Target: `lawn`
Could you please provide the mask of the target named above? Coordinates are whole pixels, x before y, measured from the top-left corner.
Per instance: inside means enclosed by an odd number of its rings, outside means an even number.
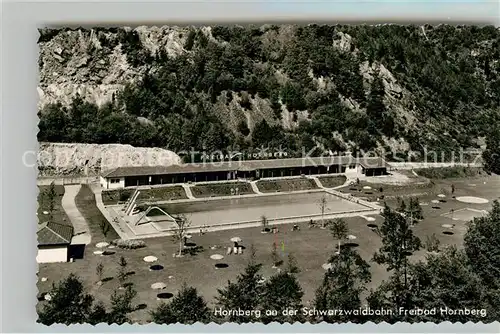
[[[82,185],[75,199],[75,202],[78,209],[87,222],[89,226],[93,242],[105,241],[110,241],[119,238],[118,235],[97,207],[94,194],[88,185]],[[107,228],[108,230],[105,236],[103,231]]]
[[[483,176],[487,175],[485,171],[481,168],[457,166],[455,167],[429,168],[419,169],[414,170],[419,176],[426,177],[430,179],[446,179],[455,178],[472,177]]]
[[[315,290],[321,283],[324,271],[321,267],[335,250],[337,243],[326,229],[314,228],[308,229],[307,224],[300,224],[300,231],[292,232],[289,225],[279,226],[279,234],[261,234],[261,227],[246,229],[208,233],[202,236],[196,235],[189,241],[203,247],[203,251],[193,256],[187,255],[182,259],[172,257],[178,246],[169,238],[146,239],[147,248],[132,250],[112,249],[117,253],[107,256],[92,255],[93,247],[86,254],[86,259],[69,264],[41,264],[39,277],[48,277],[47,282],[38,282],[39,292],[48,292],[53,281],[57,281],[73,272],[80,276],[85,282],[86,288],[98,299],[109,305],[110,294],[119,286],[117,275],[119,269],[118,260],[123,255],[128,263],[128,271],[134,272],[129,278],[138,292],[135,303],[148,305],[146,309],[133,312],[130,317],[135,321],[143,323],[149,319],[148,312],[159,304],[156,295],[159,291],[151,290],[150,285],[156,282],[163,282],[167,284],[167,290],[160,291],[175,294],[183,283],[193,286],[212,304],[217,293],[217,289],[225,286],[228,280],[234,280],[238,274],[242,272],[247,262],[250,244],[255,247],[257,260],[264,265],[260,273],[267,278],[277,272],[272,267],[271,251],[273,242],[280,244],[279,253],[284,260],[289,252],[294,255],[301,270],[297,277],[305,293],[303,300],[306,304],[314,299]],[[381,245],[379,237],[367,226],[368,222],[361,217],[347,219],[350,233],[356,236],[357,249],[362,257],[369,262],[373,254]],[[439,225],[428,223],[418,229],[419,236],[436,233],[441,241],[454,241],[458,244],[461,234],[447,236],[441,235]],[[232,245],[229,239],[234,236],[242,237],[242,244],[247,247],[243,255],[226,255],[225,248]],[[373,281],[366,287],[375,288],[381,280],[386,279],[388,275],[383,267],[370,262]],[[100,261],[104,266],[104,277],[114,277],[99,287],[95,285],[96,280],[95,269]],[[156,264],[163,266],[163,271],[149,271],[150,264],[143,261],[144,256],[155,255],[159,260]],[[218,253],[225,256],[223,260],[217,261],[210,259],[210,255]],[[215,269],[215,263],[226,263],[230,267],[222,269]],[[425,251],[414,254],[414,259],[422,258]],[[211,245],[220,245],[222,249],[210,250]],[[378,217],[374,223],[380,224],[382,218]]]
[[[222,183],[206,184],[196,185],[190,188],[194,196],[202,198],[206,197],[219,196],[223,196],[250,194],[254,193],[252,189],[250,184],[245,182],[233,182],[229,183]]]
[[[326,229],[308,228],[307,224],[300,224],[300,231],[291,231],[291,225],[280,225],[278,234],[261,234],[261,227],[211,232],[202,235],[194,234],[190,241],[204,250],[196,255],[173,259],[178,246],[171,238],[159,238],[145,239],[147,248],[133,250],[111,249],[117,253],[106,256],[93,255],[94,244],[87,246],[84,260],[78,260],[73,263],[43,264],[39,265],[39,277],[49,278],[44,282],[38,281],[39,292],[48,292],[53,284],[71,273],[75,273],[83,279],[87,290],[98,299],[109,305],[110,294],[119,286],[117,278],[119,256],[124,256],[128,263],[128,271],[135,272],[128,277],[139,293],[133,303],[148,305],[145,309],[136,311],[130,314],[133,321],[143,323],[149,320],[148,312],[160,303],[156,296],[158,292],[150,288],[151,284],[158,282],[165,282],[168,288],[162,291],[175,294],[183,283],[193,286],[212,304],[217,293],[217,289],[226,286],[228,280],[234,280],[247,264],[250,244],[255,246],[257,261],[263,264],[262,275],[268,277],[277,271],[272,268],[271,250],[273,241],[279,244],[279,255],[285,257],[289,252],[294,255],[301,270],[297,277],[305,293],[303,300],[306,305],[314,298],[315,290],[322,281],[324,271],[321,266],[335,249],[337,243]],[[481,210],[490,208],[492,200],[499,197],[500,177],[454,181],[457,196],[475,196],[488,198],[490,203],[478,205],[461,203],[448,196],[434,208],[429,202],[438,198],[433,194],[421,196],[420,201],[429,204],[423,206],[424,220],[414,227],[414,232],[425,243],[426,237],[435,234],[442,244],[453,244],[461,246],[466,229],[467,222],[454,220],[441,216],[452,210],[468,207]],[[374,253],[381,245],[379,236],[369,228],[368,224],[382,225],[382,217],[374,215],[375,221],[368,221],[361,217],[346,218],[350,233],[356,236],[355,242],[359,253],[371,266],[372,282],[367,285],[368,289],[376,287],[388,275],[384,267],[377,265],[370,261]],[[226,255],[226,247],[231,246],[230,237],[239,236],[246,249],[243,255]],[[96,285],[95,267],[102,261],[104,267],[104,277],[114,277],[100,286]],[[162,265],[164,269],[157,271],[149,271],[150,264],[143,261],[144,256],[154,255],[159,259],[156,264]],[[411,262],[424,258],[427,250],[423,249],[411,256]],[[444,234],[443,224],[455,224],[451,234]],[[224,255],[224,259],[220,261],[211,260],[209,256],[216,253]],[[214,268],[214,263],[227,263],[229,268],[219,269]],[[446,182],[437,184],[438,188],[446,188],[450,183]],[[397,205],[396,199],[389,199],[389,205]],[[407,196],[419,191],[407,189]],[[219,245],[221,249],[211,250],[211,245]]]
[[[347,178],[343,175],[339,175],[341,176],[322,176],[318,177],[318,178],[323,186],[327,188],[332,188],[343,185],[346,181]]]
[[[314,180],[307,178],[291,178],[289,179],[265,180],[261,180],[257,181],[257,186],[260,191],[265,193],[276,192],[286,192],[315,189],[318,189],[318,187],[314,181]]]
[[[156,187],[149,189],[145,189],[141,190],[137,200],[138,203],[141,203],[149,201],[156,201],[178,199],[186,199],[188,198],[182,186],[166,186],[162,187]],[[102,196],[104,205],[116,204],[119,202],[124,202],[134,193],[135,189],[119,189],[115,190],[106,190],[102,192]]]
[[[61,202],[65,191],[64,186],[60,185],[55,185],[55,191],[56,195],[54,199],[54,209],[52,214],[54,222],[72,225],[62,206]],[[37,211],[38,221],[40,224],[49,221],[50,214],[45,214],[42,212],[49,212],[49,197],[46,195],[51,186],[38,186],[39,190],[38,199],[38,207]]]
[[[382,184],[376,184],[364,181],[360,181],[359,184],[343,187],[338,189],[340,192],[348,194],[371,201],[374,201],[380,198],[381,199],[395,197],[404,197],[410,194],[417,194],[421,195],[434,193],[442,191],[446,191],[431,182],[423,184],[396,185]]]

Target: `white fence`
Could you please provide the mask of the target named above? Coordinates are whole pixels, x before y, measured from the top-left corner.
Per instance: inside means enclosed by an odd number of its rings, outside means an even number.
[[[458,167],[457,166],[476,168],[480,168],[484,166],[479,163],[458,163],[454,162],[446,163],[421,162],[389,162],[390,168],[392,170],[418,169],[433,168]]]
[[[37,185],[42,186],[46,185],[50,185],[52,182],[56,185],[60,185],[83,184],[89,184],[98,183],[99,181],[99,177],[95,176],[91,176],[87,177],[43,177],[37,178]]]

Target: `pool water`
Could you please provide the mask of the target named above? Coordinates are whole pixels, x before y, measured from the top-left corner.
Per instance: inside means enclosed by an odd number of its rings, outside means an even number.
[[[229,223],[259,220],[263,215],[270,219],[310,215],[317,215],[321,214],[321,208],[320,203],[323,196],[326,200],[324,213],[328,214],[344,212],[353,212],[367,209],[363,205],[348,201],[331,194],[324,192],[313,192],[311,193],[289,194],[270,195],[255,197],[233,198],[186,203],[175,203],[162,206],[169,214],[186,214],[191,221],[191,226]]]

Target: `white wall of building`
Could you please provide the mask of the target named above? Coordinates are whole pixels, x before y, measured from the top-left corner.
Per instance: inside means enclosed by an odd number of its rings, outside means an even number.
[[[351,177],[356,177],[360,175],[361,175],[362,171],[362,167],[358,164],[356,164],[355,163],[354,168],[348,168],[351,166],[347,166],[346,171],[345,169],[345,174],[348,178]]]
[[[102,188],[107,189],[107,181],[104,177],[100,176],[99,179],[100,184]]]
[[[51,246],[41,247],[38,249],[38,253],[36,259],[37,263],[45,263],[68,262],[68,246],[63,245],[61,246]]]
[[[117,189],[124,188],[125,186],[125,179],[124,177],[120,178],[108,178],[100,177],[100,183],[102,188],[107,189]]]

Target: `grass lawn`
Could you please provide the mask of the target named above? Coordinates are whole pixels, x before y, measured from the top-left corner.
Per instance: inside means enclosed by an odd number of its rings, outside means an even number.
[[[118,235],[97,207],[95,200],[95,196],[91,189],[86,185],[82,185],[75,199],[75,202],[78,209],[87,222],[89,226],[92,237],[92,242],[109,241],[119,238]],[[102,224],[109,226],[109,230],[105,236],[103,232]]]
[[[217,294],[217,288],[225,287],[228,280],[234,280],[243,270],[248,260],[249,246],[254,244],[257,260],[264,265],[260,273],[267,278],[277,272],[272,267],[271,251],[273,242],[284,243],[284,251],[279,247],[279,254],[285,260],[288,253],[293,254],[301,271],[297,276],[305,294],[303,300],[306,305],[314,299],[315,290],[321,283],[325,271],[321,267],[336,249],[337,243],[327,230],[316,228],[309,229],[306,224],[300,224],[301,230],[292,232],[289,225],[279,226],[279,234],[261,234],[261,227],[246,229],[208,233],[202,236],[194,235],[190,240],[205,250],[193,256],[188,255],[181,259],[172,257],[179,247],[169,238],[146,239],[147,248],[132,250],[112,249],[117,253],[107,256],[98,256],[91,253],[97,249],[89,247],[86,259],[72,263],[40,265],[39,277],[48,277],[47,282],[38,282],[39,292],[50,291],[51,284],[74,272],[84,280],[87,291],[109,306],[109,297],[119,286],[117,275],[119,269],[118,260],[123,255],[128,263],[128,270],[134,272],[129,278],[138,293],[134,303],[147,305],[146,309],[133,312],[130,317],[136,322],[147,322],[150,318],[148,312],[161,303],[156,298],[157,291],[150,288],[151,284],[158,282],[166,283],[167,289],[160,291],[175,294],[184,283],[197,288],[199,292],[213,306],[214,298]],[[367,221],[359,217],[347,219],[350,234],[357,236],[356,242],[360,246],[356,248],[366,261],[370,261],[374,252],[381,246],[380,239],[367,225]],[[418,229],[417,234],[421,236],[435,233],[442,242],[453,241],[458,242],[461,235],[443,236],[438,225],[429,222]],[[389,275],[382,266],[369,262],[372,274],[372,282],[367,285],[368,289],[375,287]],[[233,244],[228,240],[235,235],[242,238],[242,244],[247,248],[243,255],[226,255],[225,248]],[[101,261],[104,266],[104,277],[114,277],[100,286],[96,286],[95,268]],[[144,256],[155,255],[159,260],[156,264],[162,265],[165,269],[158,271],[149,271],[150,264],[143,261]],[[210,259],[210,254],[224,254],[224,259],[217,261]],[[215,263],[227,263],[229,268],[218,269],[214,267]],[[413,256],[414,260],[423,258],[425,249]],[[210,245],[219,245],[224,248],[216,250],[210,250]],[[374,223],[381,224],[381,218],[377,217]]]
[[[56,195],[54,199],[53,221],[57,223],[62,223],[68,225],[72,225],[66,213],[62,207],[61,201],[65,191],[64,186],[60,185],[55,185],[55,189]],[[37,211],[38,221],[40,224],[49,221],[50,214],[43,214],[44,211],[49,212],[49,199],[47,195],[50,186],[39,186],[38,203],[38,207]]]
[[[137,200],[138,203],[150,201],[155,201],[175,199],[186,199],[188,198],[182,186],[166,186],[162,187],[157,187],[149,189],[141,190]],[[119,189],[115,190],[108,190],[102,191],[102,196],[104,205],[116,204],[116,203],[125,201],[134,193],[135,189]]]
[[[344,175],[339,175],[341,176],[322,176],[318,177],[318,178],[323,186],[327,188],[333,188],[341,185],[345,183],[347,179]]]
[[[160,292],[176,293],[184,283],[197,288],[199,292],[212,306],[218,288],[225,287],[228,280],[234,280],[242,271],[247,263],[250,245],[255,245],[257,261],[263,264],[261,274],[267,278],[277,271],[272,268],[271,243],[284,244],[284,252],[280,246],[278,254],[285,258],[288,253],[293,254],[301,271],[297,276],[305,294],[303,300],[305,306],[314,299],[315,290],[321,283],[325,271],[321,267],[335,250],[337,242],[326,229],[314,228],[309,229],[306,224],[300,224],[300,231],[291,231],[291,225],[280,225],[278,234],[261,234],[261,227],[212,232],[202,235],[194,234],[190,241],[203,248],[202,252],[192,256],[188,255],[183,258],[173,258],[172,254],[177,251],[178,245],[169,238],[159,238],[145,239],[147,248],[133,250],[111,249],[117,253],[106,256],[93,255],[95,242],[87,247],[84,259],[69,263],[41,264],[39,268],[39,277],[49,278],[44,282],[38,281],[39,292],[48,292],[53,284],[73,273],[81,277],[87,290],[97,299],[108,305],[111,294],[119,285],[116,277],[119,269],[118,263],[120,256],[124,256],[128,263],[128,271],[133,272],[129,278],[138,293],[133,303],[148,305],[145,309],[135,311],[129,315],[133,321],[143,323],[150,319],[149,312],[160,304],[156,296],[158,292],[149,287],[156,282],[164,282],[168,287]],[[466,229],[467,222],[454,220],[442,216],[450,211],[468,207],[483,210],[489,210],[493,199],[499,198],[500,177],[478,179],[454,180],[457,196],[470,196],[485,197],[491,201],[487,204],[469,204],[461,203],[448,196],[434,208],[429,202],[437,198],[435,194],[421,196],[419,200],[430,204],[422,206],[424,219],[413,228],[416,235],[424,242],[427,236],[435,234],[443,245],[453,244],[461,247]],[[357,237],[353,242],[359,245],[355,248],[370,265],[372,280],[366,288],[374,288],[389,275],[383,267],[371,262],[372,254],[381,247],[380,237],[366,225],[371,224],[383,224],[382,216],[372,216],[377,220],[370,222],[361,217],[346,218],[350,233]],[[226,247],[231,246],[230,237],[239,236],[242,240],[241,244],[247,247],[243,255],[226,255]],[[102,261],[104,267],[104,277],[113,277],[101,286],[96,285],[95,267]],[[149,271],[150,264],[143,261],[144,256],[155,255],[163,269],[158,271]],[[409,261],[416,261],[424,258],[427,252],[423,249],[413,254]],[[451,235],[444,234],[442,224],[455,224]],[[210,259],[210,254],[224,254],[224,259],[217,261]],[[215,263],[225,263],[229,265],[226,269],[215,269]],[[437,184],[438,188],[447,188],[450,181]],[[388,205],[397,205],[396,199],[389,199]],[[211,245],[220,245],[221,249],[211,250]],[[419,191],[407,189],[407,196]]]
[[[276,192],[285,192],[305,190],[314,189],[318,188],[314,180],[307,178],[292,178],[290,179],[266,180],[259,180],[256,184],[260,191],[265,193]]]
[[[430,168],[418,169],[413,170],[419,175],[431,179],[445,179],[456,178],[471,177],[486,176],[487,174],[482,168],[478,168],[457,166],[457,167]]]
[[[228,196],[238,194],[254,194],[250,184],[245,182],[232,182],[230,183],[224,183],[206,184],[196,185],[190,188],[194,196],[202,198],[206,197],[219,196]]]
[[[337,190],[343,193],[350,194],[357,197],[366,199],[370,201],[374,201],[378,198],[404,197],[410,194],[428,194],[443,191],[443,189],[430,182],[425,184],[392,185],[384,184],[375,184],[364,181],[360,181],[360,184],[343,187]],[[370,187],[370,189],[364,189],[364,187]]]

